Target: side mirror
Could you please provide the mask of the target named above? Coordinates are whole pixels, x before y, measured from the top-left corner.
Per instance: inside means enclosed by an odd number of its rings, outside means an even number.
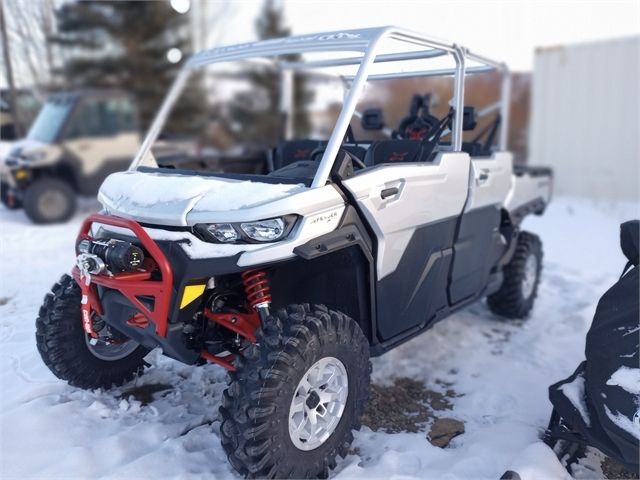
[[[378,108],[372,108],[365,110],[362,114],[361,125],[364,130],[382,130],[385,126],[385,124],[382,109]]]
[[[475,129],[477,125],[477,115],[474,106],[465,106],[463,112],[463,131],[471,131]]]

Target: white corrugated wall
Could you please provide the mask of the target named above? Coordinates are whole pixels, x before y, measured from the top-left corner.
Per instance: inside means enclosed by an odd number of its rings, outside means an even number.
[[[640,201],[640,36],[587,44],[540,49],[536,53],[532,89],[529,156],[529,164],[553,166],[555,174],[555,193],[607,200]]]

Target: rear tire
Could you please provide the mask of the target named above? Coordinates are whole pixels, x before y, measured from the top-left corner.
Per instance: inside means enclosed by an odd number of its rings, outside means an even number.
[[[32,221],[37,224],[44,224],[64,222],[70,219],[76,210],[76,196],[74,191],[68,183],[56,178],[39,178],[24,191],[23,202],[25,212]]]
[[[537,235],[524,231],[518,235],[516,250],[511,260],[503,269],[503,283],[498,291],[487,298],[488,306],[493,313],[509,319],[519,319],[526,318],[532,309],[537,293],[542,267],[543,254],[541,241]]]
[[[222,405],[220,409],[221,423],[220,434],[223,447],[231,464],[242,475],[252,478],[308,478],[327,477],[330,469],[336,468],[336,456],[345,456],[353,439],[352,430],[360,428],[360,418],[368,398],[370,377],[369,344],[359,326],[347,316],[320,305],[291,305],[270,316],[258,332],[256,345],[251,345],[237,361],[237,371],[230,374],[229,388],[224,392]],[[308,436],[307,431],[316,433]]]
[[[102,349],[94,353],[88,342],[82,325],[81,314],[81,290],[73,278],[65,274],[52,288],[52,292],[46,296],[36,321],[36,341],[38,350],[44,362],[56,377],[66,381],[71,385],[84,389],[107,388],[120,385],[131,380],[137,375],[142,374],[144,367],[144,357],[148,352],[147,348],[140,346],[123,350],[120,345],[111,360],[107,360],[108,345],[102,345]],[[129,347],[135,347],[134,343]]]

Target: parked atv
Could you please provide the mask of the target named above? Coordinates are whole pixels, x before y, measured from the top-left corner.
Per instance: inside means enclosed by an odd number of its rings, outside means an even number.
[[[122,92],[106,90],[85,90],[51,95],[40,111],[25,139],[15,142],[0,171],[0,188],[2,203],[11,209],[23,207],[28,217],[35,223],[54,223],[68,220],[75,212],[77,195],[90,196],[95,195],[104,179],[110,174],[127,168],[140,145],[135,104],[130,96]]]
[[[542,264],[542,245],[537,235],[519,230],[520,221],[529,213],[542,214],[551,196],[551,175],[546,169],[512,168],[512,156],[507,150],[508,70],[501,64],[456,46],[397,28],[387,27],[293,37],[209,50],[190,58],[168,95],[129,171],[108,176],[98,194],[105,211],[87,218],[76,243],[77,265],[54,286],[38,314],[36,340],[43,360],[55,375],[80,388],[110,388],[143,373],[147,351],[160,347],[165,355],[188,364],[216,363],[229,371],[229,385],[220,403],[220,438],[232,466],[247,477],[324,477],[348,451],[369,394],[370,359],[405,342],[456,311],[486,296],[493,311],[508,318],[525,318],[533,308]],[[355,77],[346,72],[340,79],[350,87],[330,138],[285,140],[264,150],[265,175],[203,172],[156,166],[153,144],[191,74],[210,65],[255,57],[272,58],[282,81],[281,116],[285,124],[291,120],[291,79],[287,72],[355,65]],[[450,111],[435,120],[424,106],[409,112],[421,133],[405,119],[388,140],[355,139],[349,122],[360,117],[364,128],[385,130],[382,111],[355,112],[365,82],[410,76],[452,75],[456,81]],[[476,129],[477,112],[463,104],[465,62],[478,64],[466,69],[467,75],[497,69],[504,77],[501,103],[483,112],[496,114],[490,128],[463,143],[462,132]],[[399,61],[446,57],[456,64],[450,69],[387,71]],[[305,53],[331,53],[360,51],[360,56],[336,55],[324,59],[306,58]],[[383,48],[393,41],[407,49],[385,54]],[[303,56],[303,61],[286,61],[294,54]],[[380,63],[388,69],[385,73],[374,73]]]

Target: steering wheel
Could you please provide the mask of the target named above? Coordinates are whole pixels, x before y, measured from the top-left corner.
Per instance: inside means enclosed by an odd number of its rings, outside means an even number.
[[[367,168],[363,161],[358,158],[343,148],[338,149],[338,153],[342,153],[346,155],[351,159],[352,163],[361,169]],[[310,160],[314,161],[327,150],[325,146],[320,146],[322,147],[318,147],[311,152],[309,156]]]

